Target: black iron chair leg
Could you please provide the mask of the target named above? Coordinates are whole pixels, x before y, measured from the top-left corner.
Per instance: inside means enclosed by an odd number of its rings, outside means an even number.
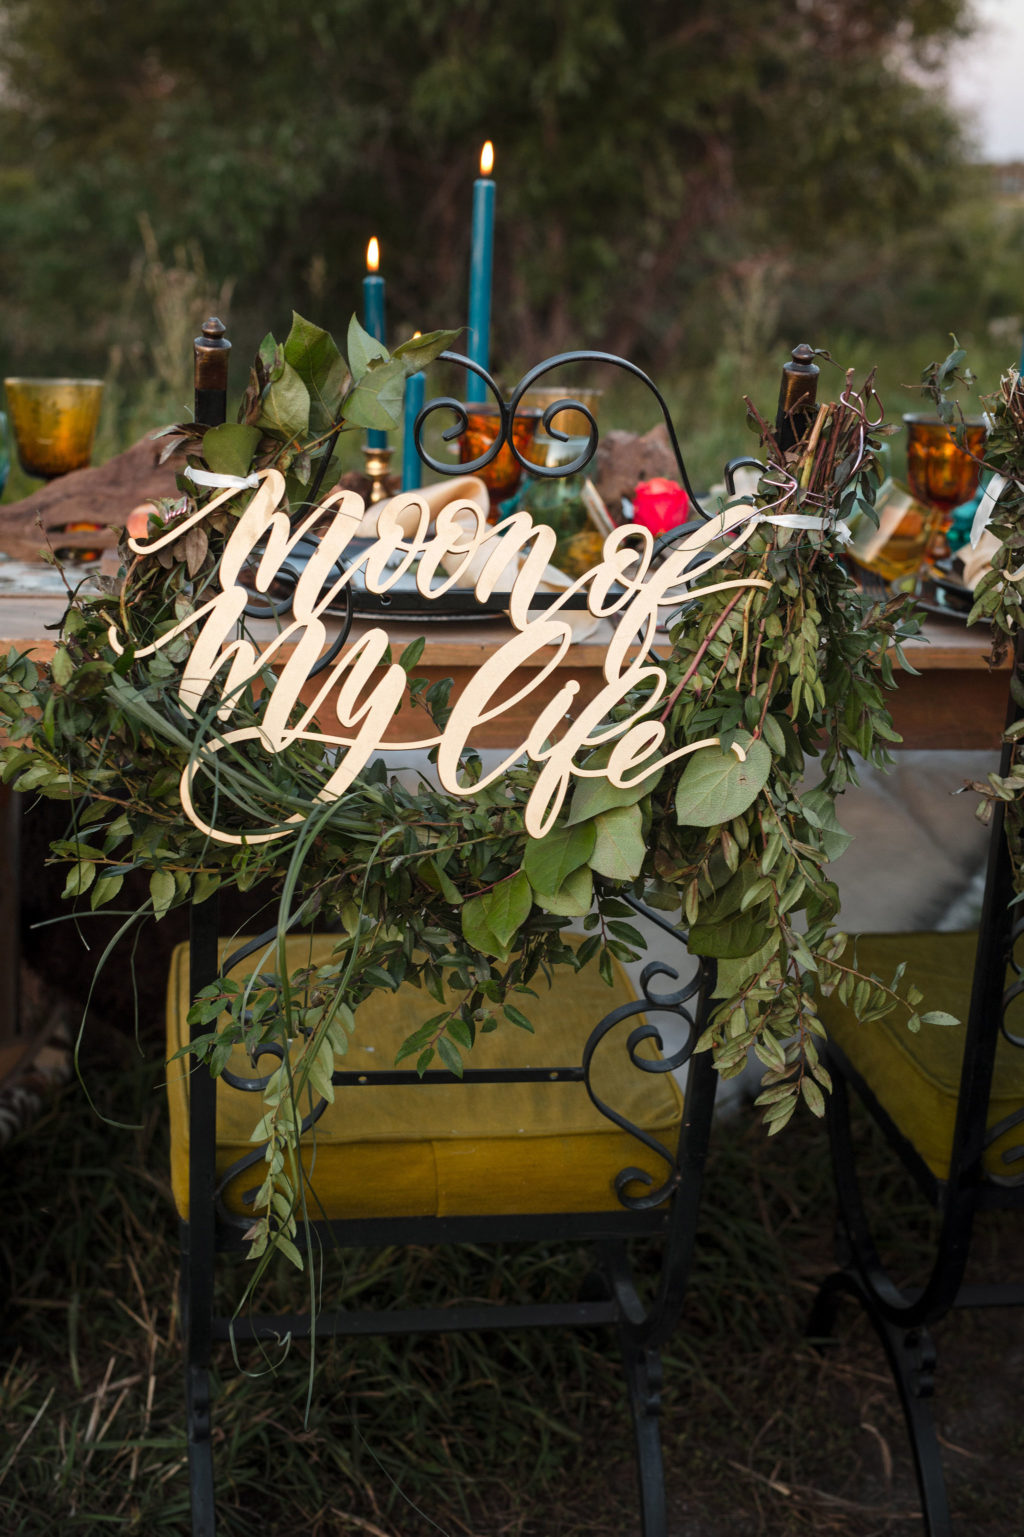
[[[192,1537],[215,1537],[216,1525],[211,1417],[210,1375],[212,1294],[212,1275],[209,1257],[204,1265],[196,1252],[198,1235],[185,1225],[183,1229],[181,1276],[182,1323],[184,1339],[187,1442],[191,1503]]]
[[[663,1378],[659,1350],[639,1346],[623,1334],[620,1339],[634,1429],[641,1510],[641,1537],[666,1537],[667,1517],[664,1471],[660,1432],[661,1393]]]
[[[847,1276],[840,1271],[831,1275],[821,1284],[813,1302],[805,1333],[818,1349],[828,1343],[836,1343],[834,1335],[841,1295],[859,1295]]]
[[[873,1315],[869,1307],[869,1316],[884,1346],[898,1390],[914,1461],[924,1519],[926,1537],[951,1537],[953,1533],[944,1473],[932,1407],[934,1384],[935,1348],[929,1332],[921,1327],[906,1329]]]
[[[205,1366],[186,1362],[186,1399],[188,1454],[192,1525],[192,1537],[215,1537],[216,1524],[215,1513],[213,1459],[211,1433],[209,1374]]]
[[[835,1272],[823,1282],[814,1300],[806,1332],[819,1348],[832,1338],[840,1299],[844,1295],[856,1298],[871,1322],[883,1346],[899,1395],[912,1454],[924,1519],[924,1537],[953,1537],[945,1478],[932,1408],[936,1354],[931,1335],[921,1326],[909,1328],[885,1319],[872,1305],[872,1301],[849,1272]]]

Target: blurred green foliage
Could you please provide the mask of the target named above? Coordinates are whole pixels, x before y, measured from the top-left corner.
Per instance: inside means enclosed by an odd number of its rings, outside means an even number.
[[[160,396],[164,413],[188,407],[188,339],[206,312],[232,304],[231,333],[246,360],[267,327],[285,327],[292,306],[340,334],[359,303],[366,239],[381,237],[392,337],[465,322],[471,185],[482,140],[497,145],[498,219],[492,361],[505,378],[562,345],[595,345],[629,354],[663,377],[725,357],[741,370],[780,341],[862,336],[963,335],[1014,308],[1021,221],[1000,217],[983,172],[966,164],[961,134],[929,72],[969,24],[969,0],[691,0],[536,0],[527,8],[464,0],[428,7],[419,0],[317,0],[292,11],[270,1],[6,0],[1,12],[0,357],[6,371],[107,371],[113,394],[144,416],[140,393]]]

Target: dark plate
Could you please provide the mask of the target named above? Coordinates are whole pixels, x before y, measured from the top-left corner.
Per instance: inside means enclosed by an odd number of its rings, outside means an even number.
[[[498,592],[481,601],[471,589],[454,589],[437,598],[426,597],[418,590],[414,571],[403,572],[384,593],[373,593],[366,589],[361,568],[354,575],[350,583],[352,613],[357,617],[386,618],[399,622],[474,622],[499,620],[508,612],[509,592]],[[288,612],[298,577],[316,547],[312,541],[302,540],[280,570],[269,595],[254,598],[245,610],[251,617],[274,617]],[[532,609],[543,609],[553,604],[562,594],[552,592],[537,594]],[[563,603],[567,609],[580,610],[587,608],[587,594],[579,591]],[[326,611],[345,618],[349,609],[343,594],[337,604]],[[354,540],[345,552],[356,560],[368,546]],[[340,576],[343,566],[334,567],[334,579]]]

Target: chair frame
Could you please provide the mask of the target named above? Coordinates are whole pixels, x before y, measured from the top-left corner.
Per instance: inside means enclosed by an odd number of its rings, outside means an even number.
[[[628,1167],[615,1177],[622,1210],[455,1217],[398,1217],[312,1222],[299,1229],[309,1263],[320,1249],[374,1246],[567,1242],[592,1244],[604,1295],[563,1302],[483,1304],[391,1310],[322,1311],[317,1314],[229,1316],[216,1313],[212,1296],[217,1255],[243,1251],[248,1219],[226,1211],[221,1192],[241,1171],[262,1161],[262,1148],[247,1154],[218,1179],[216,1172],[216,1083],[204,1067],[193,1065],[190,1077],[189,1220],[180,1223],[188,1444],[194,1537],[211,1537],[215,1530],[209,1370],[213,1343],[328,1337],[550,1327],[614,1329],[622,1355],[634,1428],[644,1537],[664,1537],[666,1514],[659,1427],[662,1347],[676,1326],[689,1280],[718,1075],[709,1053],[692,1054],[709,1016],[715,963],[694,958],[693,976],[668,994],[654,990],[657,977],[680,978],[666,962],[651,962],[643,969],[639,999],[608,1012],[591,1030],[579,1064],[523,1070],[465,1068],[463,1083],[550,1080],[585,1083],[593,1103],[616,1124],[665,1156],[670,1172],[656,1191],[630,1196],[626,1187],[649,1178]],[[634,1054],[643,1039],[662,1040],[653,1023],[629,1031],[629,1063],[646,1071],[673,1071],[689,1061],[685,1108],[676,1148],[670,1151],[597,1098],[589,1084],[589,1062],[598,1043],[614,1028],[641,1014],[669,1014],[687,1026],[685,1044],[655,1064]],[[194,993],[218,976],[217,902],[213,899],[191,910],[190,990]],[[663,1263],[653,1303],[644,1305],[627,1256],[628,1240],[658,1237],[664,1242]],[[332,1082],[350,1093],[386,1084],[456,1083],[455,1075],[441,1069],[423,1074],[392,1068],[372,1073],[335,1071]],[[627,898],[638,914],[657,924],[685,952],[685,936],[644,905]],[[260,1091],[267,1078],[242,1079],[224,1072],[225,1080],[240,1091]],[[225,972],[265,937],[224,961]]]
[[[1011,904],[1014,893],[1004,802],[996,800],[991,823],[983,901],[947,1180],[938,1180],[833,1041],[826,1054],[834,1085],[828,1108],[829,1135],[838,1202],[837,1269],[822,1284],[811,1311],[807,1332],[818,1341],[831,1339],[841,1297],[850,1295],[860,1303],[883,1345],[897,1387],[909,1438],[928,1537],[952,1537],[953,1528],[932,1405],[937,1357],[931,1330],[953,1309],[1024,1305],[1024,1283],[965,1284],[964,1279],[976,1213],[1024,1207],[1024,1171],[994,1179],[982,1166],[987,1146],[1014,1126],[1024,1126],[1024,1108],[990,1129],[986,1127],[999,1037],[1024,1048],[1006,1025],[1007,1008],[1024,989],[1021,966],[1014,962],[1014,947],[1024,933],[1024,919]],[[922,1286],[902,1289],[890,1277],[876,1247],[867,1204],[857,1176],[848,1089],[853,1088],[941,1220],[929,1276]],[[1012,699],[1024,681],[1024,640],[1019,634],[1015,643],[1007,731],[1024,713]],[[998,772],[1005,777],[1013,764],[1014,746],[1005,740]],[[1009,1164],[1024,1159],[1024,1141],[1002,1156]],[[1007,985],[1008,967],[1015,978]]]
[[[626,896],[635,911],[656,925],[680,950],[680,970],[658,960],[643,967],[638,1001],[614,1008],[593,1027],[579,1062],[520,1071],[465,1067],[464,1083],[536,1080],[584,1083],[593,1103],[612,1123],[636,1136],[665,1159],[668,1173],[659,1188],[635,1195],[637,1183],[652,1184],[650,1176],[628,1167],[614,1178],[620,1210],[469,1217],[414,1217],[312,1222],[298,1230],[309,1263],[320,1245],[341,1248],[396,1244],[523,1243],[554,1241],[591,1244],[601,1280],[576,1301],[319,1312],[316,1316],[221,1316],[214,1308],[214,1273],[219,1254],[242,1251],[248,1219],[228,1212],[221,1199],[222,1188],[245,1167],[262,1161],[262,1148],[247,1155],[218,1180],[216,1169],[216,1082],[194,1056],[189,1063],[189,1220],[181,1222],[181,1280],[189,1468],[193,1537],[213,1537],[216,1528],[209,1369],[214,1343],[298,1338],[547,1327],[610,1328],[618,1336],[635,1435],[643,1537],[666,1537],[667,1519],[659,1424],[662,1373],[660,1351],[677,1324],[689,1278],[718,1077],[710,1052],[694,1052],[711,1014],[716,963],[687,954],[685,933],[642,904]],[[675,1071],[688,1063],[685,1107],[675,1149],[667,1148],[602,1101],[589,1084],[589,1064],[596,1046],[612,1029],[641,1014],[667,1014],[686,1028],[682,1046],[657,1061],[636,1054],[642,1040],[663,1041],[655,1023],[641,1023],[628,1030],[628,1063],[647,1072]],[[255,941],[220,964],[217,899],[213,896],[190,912],[190,993],[193,997],[265,940]],[[522,394],[541,374],[567,361],[615,362],[646,382],[658,397],[686,487],[688,481],[667,407],[652,383],[633,365],[605,354],[563,354],[530,371],[508,402],[499,402],[504,424],[510,422]],[[441,1069],[419,1073],[396,1068],[369,1073],[335,1070],[333,1085],[350,1093],[373,1084],[456,1083],[455,1075]],[[644,1305],[626,1252],[629,1239],[660,1237],[664,1258],[652,1303]],[[226,351],[212,356],[223,377],[206,381],[200,400],[197,338],[197,420],[224,420]],[[226,1072],[225,1079],[240,1091],[261,1089],[267,1078],[236,1078]],[[447,474],[474,472],[484,460],[456,467],[434,463],[421,448],[421,458]],[[667,993],[655,988],[658,977],[680,984]],[[579,467],[577,461],[545,473],[566,474]],[[680,985],[683,964],[691,974]],[[194,1025],[193,1040],[206,1028]]]

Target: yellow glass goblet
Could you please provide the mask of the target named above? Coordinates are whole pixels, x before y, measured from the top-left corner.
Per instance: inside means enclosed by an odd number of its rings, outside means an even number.
[[[4,381],[11,424],[21,466],[27,475],[50,480],[89,465],[102,400],[103,380],[89,379],[8,377]]]

